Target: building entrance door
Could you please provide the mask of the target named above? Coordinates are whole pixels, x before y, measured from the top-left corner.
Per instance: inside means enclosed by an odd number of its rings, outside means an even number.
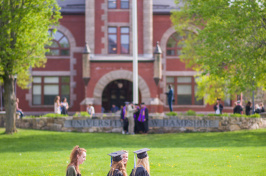
[[[113,104],[117,106],[120,110],[120,107],[124,105],[125,102],[132,102],[133,98],[133,92],[132,88],[133,88],[132,82],[127,80],[119,79],[120,80],[116,80],[109,83],[105,88],[102,95],[102,106],[105,110],[105,112],[110,112],[111,108],[111,107]],[[140,97],[140,90],[139,92],[139,99]]]

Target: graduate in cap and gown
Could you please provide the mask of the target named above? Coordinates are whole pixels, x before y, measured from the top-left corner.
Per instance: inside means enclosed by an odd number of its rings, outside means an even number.
[[[136,111],[134,113],[134,120],[135,124],[134,129],[134,133],[139,133],[138,120],[139,115],[140,111],[140,106],[139,108],[138,104],[135,104]]]
[[[127,176],[126,169],[124,165],[124,162],[122,160],[122,155],[126,153],[127,152],[121,151],[116,151],[118,152],[114,152],[109,154],[107,154],[111,156],[111,168],[107,175],[108,176]]]
[[[122,124],[123,122],[123,127],[122,134],[128,133],[128,118],[126,117],[127,111],[126,110],[129,103],[130,102],[125,102],[125,106],[122,108],[121,109],[121,115],[120,113],[121,120]]]
[[[149,160],[148,156],[147,151],[151,150],[147,148],[143,148],[145,149],[141,149],[133,152],[136,154],[137,154],[137,164],[134,163],[134,168],[131,173],[130,176],[150,176],[150,171]],[[135,160],[134,161],[135,163]]]
[[[141,102],[141,107],[138,119],[138,127],[139,131],[141,131],[143,133],[147,133],[148,131],[148,110],[143,102],[142,104]]]

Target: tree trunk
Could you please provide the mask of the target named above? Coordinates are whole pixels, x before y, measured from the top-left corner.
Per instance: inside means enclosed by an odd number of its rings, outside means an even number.
[[[15,122],[16,118],[16,96],[14,92],[14,76],[8,76],[4,78],[4,98],[5,102],[6,120],[6,129],[5,133],[7,134],[11,134],[17,131],[16,128]]]

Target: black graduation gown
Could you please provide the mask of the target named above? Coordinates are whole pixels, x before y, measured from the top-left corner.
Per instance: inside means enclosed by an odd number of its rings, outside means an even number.
[[[135,175],[133,175],[134,171],[134,168],[132,171],[130,175],[130,176],[150,176],[146,169],[143,167],[140,167],[136,168],[136,170]]]
[[[112,175],[109,175],[110,171],[108,172],[107,176],[123,176],[122,172],[116,169],[116,171],[115,169]]]

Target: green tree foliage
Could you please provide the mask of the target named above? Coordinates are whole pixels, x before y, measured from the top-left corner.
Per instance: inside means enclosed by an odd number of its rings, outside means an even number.
[[[205,97],[205,100],[209,103],[213,103],[216,97],[224,98],[229,94],[235,94],[247,90],[254,90],[259,87],[266,87],[266,59],[265,55],[266,33],[266,17],[265,0],[187,0],[182,3],[181,10],[173,12],[171,19],[177,30],[181,35],[187,30],[193,30],[195,35],[189,35],[185,41],[184,47],[182,51],[181,59],[190,67],[199,72],[197,83],[199,84],[197,95],[201,98]]]
[[[26,88],[30,80],[30,76],[29,72],[30,68],[44,66],[46,60],[45,55],[46,49],[44,48],[45,44],[48,44],[50,38],[47,32],[52,25],[56,24],[61,16],[59,11],[59,7],[56,0],[0,0],[0,80],[4,85],[4,90],[5,108],[7,115],[6,133],[12,133],[16,131],[15,124],[15,100],[16,98],[14,92],[14,75],[18,76],[17,81],[18,85],[23,88]]]

